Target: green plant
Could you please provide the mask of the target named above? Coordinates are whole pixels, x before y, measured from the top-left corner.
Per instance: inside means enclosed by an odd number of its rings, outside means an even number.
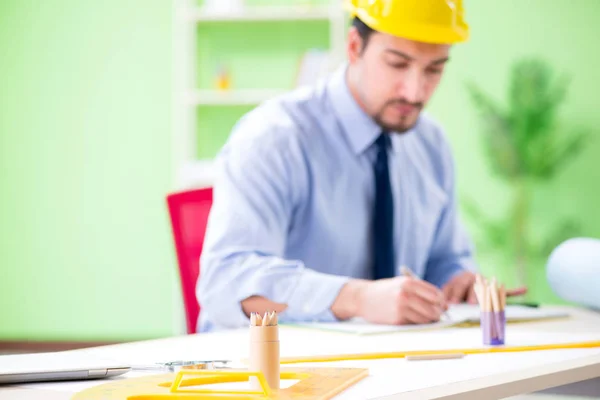
[[[568,131],[560,128],[558,122],[558,112],[566,97],[569,79],[563,76],[556,77],[550,66],[542,59],[528,58],[517,61],[512,67],[506,107],[502,107],[474,83],[467,83],[467,91],[480,116],[485,151],[493,173],[510,186],[514,195],[508,217],[497,220],[487,217],[472,200],[465,199],[465,211],[475,219],[484,233],[489,247],[509,252],[520,284],[526,284],[526,268],[531,259],[548,252],[561,241],[578,231],[578,226],[572,221],[562,221],[554,233],[541,240],[533,240],[530,230],[530,212],[532,192],[537,183],[551,180],[581,151],[588,136],[586,132]]]

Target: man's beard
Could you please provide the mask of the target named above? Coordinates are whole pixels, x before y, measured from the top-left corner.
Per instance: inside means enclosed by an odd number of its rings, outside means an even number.
[[[410,130],[414,127],[418,119],[418,114],[414,121],[405,120],[409,117],[403,117],[399,123],[395,124],[388,124],[383,121],[383,114],[386,108],[387,107],[393,105],[408,105],[412,106],[420,113],[423,107],[423,103],[420,102],[414,103],[409,102],[403,99],[395,99],[387,102],[381,107],[380,111],[373,116],[373,120],[384,130],[390,132],[401,133],[399,134],[405,133]]]

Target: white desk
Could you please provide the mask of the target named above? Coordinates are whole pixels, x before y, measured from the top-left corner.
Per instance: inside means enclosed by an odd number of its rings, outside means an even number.
[[[337,362],[317,365],[327,366],[366,367],[370,372],[369,376],[335,398],[340,400],[373,398],[402,399],[496,399],[534,392],[600,377],[600,348],[470,355],[458,360],[428,361],[408,361],[403,359]],[[448,328],[431,331],[409,332],[369,336],[358,336],[328,332],[322,332],[281,326],[281,356],[379,351],[389,351],[475,347],[481,347],[480,328]],[[247,329],[236,331],[196,335],[91,348],[77,351],[125,361],[134,364],[146,364],[163,361],[199,359],[239,359],[248,356]],[[600,340],[600,314],[585,310],[566,308],[573,315],[569,319],[511,324],[507,326],[506,335],[507,345],[552,343],[558,336],[564,343],[566,337],[569,341]],[[107,381],[31,384],[0,388],[0,399],[48,398],[54,400],[69,399],[75,391]],[[131,372],[120,380],[132,376],[139,376],[140,372]]]

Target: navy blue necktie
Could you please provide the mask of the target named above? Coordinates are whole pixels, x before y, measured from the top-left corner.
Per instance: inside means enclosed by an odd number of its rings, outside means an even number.
[[[393,197],[390,180],[387,150],[391,141],[388,133],[383,132],[376,141],[377,156],[374,165],[375,187],[375,197],[373,215],[373,243],[374,279],[379,279],[394,277],[395,275],[393,237],[394,217]]]

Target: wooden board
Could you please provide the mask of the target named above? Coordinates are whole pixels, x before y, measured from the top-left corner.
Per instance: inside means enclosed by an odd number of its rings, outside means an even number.
[[[178,375],[174,373],[137,378],[125,379],[96,386],[73,395],[72,400],[168,400],[237,399],[308,400],[326,400],[330,399],[358,381],[368,376],[368,370],[359,368],[291,368],[281,370],[281,379],[296,379],[300,381],[289,387],[272,393],[266,396],[262,393],[258,394],[249,394],[243,391],[236,395],[232,392],[196,393],[184,390],[171,389],[173,383]],[[248,376],[240,377],[243,373],[224,376],[211,375],[211,370],[192,372],[201,375],[181,381],[180,388],[186,387],[228,382],[241,382],[248,380]]]

